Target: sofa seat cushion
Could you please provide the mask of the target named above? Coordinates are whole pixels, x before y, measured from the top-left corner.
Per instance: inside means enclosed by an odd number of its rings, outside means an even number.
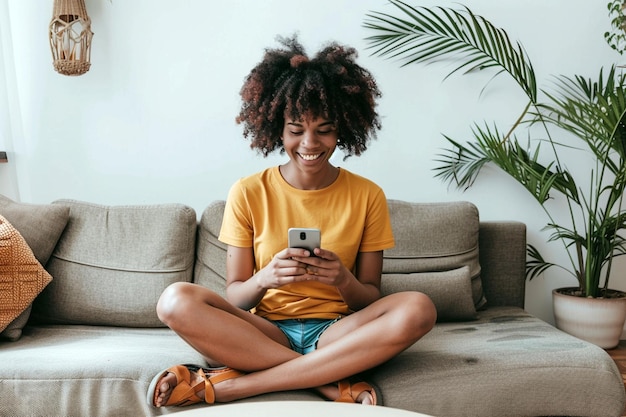
[[[424,338],[392,360],[364,375],[381,389],[385,405],[441,417],[464,416],[498,417],[563,415],[605,417],[622,415],[624,394],[621,376],[614,363],[604,350],[568,335],[516,307],[498,307],[479,312],[480,319],[470,322],[440,323]],[[17,342],[0,344],[0,355],[3,361],[0,370],[0,415],[12,415],[13,410],[24,410],[24,398],[29,398],[28,415],[65,416],[140,416],[158,415],[182,410],[175,407],[156,409],[146,405],[146,393],[152,377],[169,366],[182,363],[203,363],[202,357],[168,329],[140,329],[88,326],[57,325],[53,326],[27,326],[21,339]],[[245,401],[289,400],[322,400],[309,390],[253,396]],[[594,395],[588,396],[588,381],[593,381]]]
[[[517,307],[495,307],[479,312],[479,319],[471,322],[440,323],[428,334],[409,349],[372,372],[371,379],[382,388],[385,404],[391,407],[403,408],[435,416],[476,416],[487,417],[518,416],[589,416],[600,417],[619,416],[623,410],[624,387],[620,373],[613,361],[603,349],[564,333]],[[593,384],[593,395],[589,395],[589,384]]]
[[[4,360],[0,372],[0,394],[4,400],[0,402],[0,415],[10,415],[12,410],[23,410],[24,398],[32,399],[29,405],[29,415],[52,416],[149,416],[153,410],[147,405],[146,394],[149,382],[160,370],[177,363],[202,363],[202,357],[169,329],[140,329],[93,326],[64,325],[60,326],[29,326],[25,328],[22,338],[14,343],[0,345],[0,354]],[[54,393],[54,401],[36,401],[42,398],[40,393]],[[4,395],[3,390],[12,390],[11,394]]]
[[[39,296],[33,306],[33,315],[40,323],[63,324],[85,324],[142,327],[158,327],[163,326],[156,314],[156,305],[161,292],[173,282],[192,280],[195,255],[196,214],[192,208],[179,204],[136,205],[126,206],[106,206],[70,200],[60,200],[53,203],[70,209],[69,221],[47,265],[47,269],[55,279]]]
[[[18,342],[0,344],[0,356],[2,360],[0,371],[0,416],[16,415],[16,410],[28,410],[28,415],[57,417],[66,416],[116,417],[123,416],[146,416],[168,414],[196,407],[207,407],[206,403],[184,408],[177,407],[157,408],[149,406],[146,399],[148,387],[153,377],[170,366],[186,363],[205,364],[203,358],[172,331],[166,328],[137,329],[101,326],[61,325],[30,325],[25,328],[22,338]],[[321,399],[310,391],[264,395],[263,400]]]

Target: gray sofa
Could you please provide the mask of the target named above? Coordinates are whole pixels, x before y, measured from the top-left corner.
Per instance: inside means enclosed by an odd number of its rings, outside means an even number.
[[[148,416],[182,411],[175,407],[156,409],[146,405],[146,391],[152,376],[167,366],[182,363],[202,363],[202,357],[158,321],[154,308],[161,291],[173,281],[193,281],[224,294],[225,248],[217,239],[223,210],[223,201],[212,202],[198,218],[193,209],[179,204],[123,206],[105,206],[63,199],[48,205],[23,204],[1,197],[0,214],[18,229],[53,279],[23,314],[3,332],[5,339],[0,342],[0,416]],[[397,247],[385,252],[383,292],[417,289],[430,294],[439,310],[439,321],[432,332],[396,358],[364,375],[380,387],[385,405],[441,417],[564,416],[616,417],[624,410],[624,386],[618,369],[605,351],[560,331],[524,311],[526,228],[520,222],[480,222],[477,207],[465,202],[425,204],[388,200]],[[264,395],[244,401],[291,400],[323,400],[310,391],[300,391]]]

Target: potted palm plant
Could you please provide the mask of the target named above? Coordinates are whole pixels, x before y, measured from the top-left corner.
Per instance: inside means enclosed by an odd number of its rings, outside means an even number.
[[[577,286],[553,290],[553,301],[561,299],[618,305],[609,317],[598,317],[597,312],[606,307],[594,307],[594,313],[585,313],[584,320],[599,318],[591,330],[581,330],[580,325],[571,323],[570,316],[583,308],[577,305],[563,313],[561,306],[555,305],[555,324],[568,332],[606,348],[617,346],[626,318],[626,293],[610,289],[609,282],[614,258],[626,253],[626,241],[622,233],[626,227],[626,210],[622,209],[626,182],[626,78],[617,68],[601,69],[594,80],[577,75],[557,77],[551,89],[538,89],[535,72],[529,57],[520,42],[512,42],[506,32],[467,8],[457,10],[441,7],[416,7],[399,0],[390,0],[398,16],[376,11],[369,12],[363,25],[373,33],[366,38],[373,55],[401,60],[403,66],[445,61],[453,64],[448,76],[458,72],[465,74],[493,70],[496,76],[505,75],[512,78],[528,99],[511,128],[504,130],[491,123],[475,123],[471,129],[471,139],[462,142],[444,135],[449,148],[437,157],[436,177],[463,190],[471,187],[488,164],[495,165],[518,182],[542,208],[548,218],[545,228],[550,244],[559,244],[569,261],[563,265],[546,260],[534,245],[528,244],[527,278],[532,279],[552,268],[562,268],[573,276]],[[579,151],[591,155],[592,169],[571,171],[566,158]],[[597,335],[597,330],[606,327],[609,322],[617,322],[610,336]],[[561,216],[564,203],[567,215]],[[555,205],[555,199],[563,203]]]

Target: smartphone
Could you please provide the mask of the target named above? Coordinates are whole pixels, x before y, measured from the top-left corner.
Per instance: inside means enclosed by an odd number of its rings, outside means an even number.
[[[321,233],[319,229],[311,228],[288,228],[288,246],[291,248],[302,248],[308,250],[312,256],[315,256],[313,250],[321,247]]]

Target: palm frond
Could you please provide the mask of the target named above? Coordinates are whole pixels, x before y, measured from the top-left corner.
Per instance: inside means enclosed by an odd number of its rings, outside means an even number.
[[[473,185],[475,180],[483,166],[491,161],[491,160],[480,147],[474,144],[469,144],[465,146],[454,140],[444,135],[444,136],[454,148],[438,155],[435,161],[440,163],[440,166],[435,168],[435,176],[450,184],[455,184],[457,188],[466,189]]]
[[[560,267],[559,265],[546,261],[542,256],[539,250],[531,244],[527,244],[527,255],[528,259],[526,263],[526,277],[531,280],[542,274],[547,270],[553,267]]]
[[[472,185],[483,167],[489,163],[494,164],[512,177],[523,186],[541,205],[549,199],[552,191],[557,191],[573,199],[578,199],[578,191],[573,178],[567,171],[553,170],[553,163],[545,166],[539,162],[540,150],[539,146],[532,152],[522,147],[514,137],[506,140],[496,127],[482,126],[475,125],[472,130],[474,141],[464,145],[444,135],[453,148],[446,153],[440,154],[436,160],[440,164],[435,169],[435,176],[462,189],[466,189]]]
[[[615,67],[611,67],[605,79],[602,70],[596,82],[581,76],[571,77],[559,76],[555,83],[558,95],[544,91],[551,102],[537,106],[542,110],[546,111],[540,116],[559,127],[573,134],[575,138],[581,139],[583,144],[591,150],[597,157],[607,161],[607,167],[612,173],[616,174],[622,164],[616,163],[606,156],[610,152],[615,152],[623,159],[626,155],[626,125],[623,120],[626,107],[626,90],[621,87],[621,81],[617,87],[616,81]]]
[[[494,67],[499,67],[509,74],[524,91],[532,102],[537,102],[537,89],[534,71],[525,51],[519,42],[512,43],[506,32],[465,7],[463,11],[458,11],[441,7],[428,8],[422,7],[414,7],[400,0],[390,0],[390,4],[394,6],[403,13],[403,19],[387,13],[373,11],[368,14],[363,26],[378,33],[366,38],[373,55],[404,60],[403,66],[415,63],[433,63],[445,60],[455,62],[455,66],[446,78],[460,71],[466,73],[483,70]]]

